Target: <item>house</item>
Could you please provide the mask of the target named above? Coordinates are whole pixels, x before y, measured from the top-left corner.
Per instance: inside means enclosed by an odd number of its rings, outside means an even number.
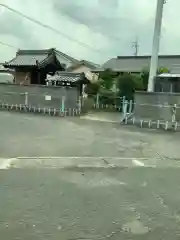
[[[66,70],[74,73],[84,73],[86,77],[90,82],[97,81],[98,79],[98,74],[94,72],[91,71],[99,67],[99,65],[89,61],[83,60],[82,60],[78,62],[73,65]]]
[[[110,69],[118,73],[128,72],[135,73],[139,73],[143,70],[141,69],[148,68],[149,70],[150,66],[151,56],[119,56],[115,58],[113,58],[111,59],[106,62],[99,68],[94,69],[93,72],[97,72],[96,73],[104,71],[106,69]],[[171,73],[172,72],[175,73],[179,72],[180,74],[180,55],[161,55],[159,56],[158,65],[160,67],[165,67],[169,69]]]
[[[179,93],[180,91],[180,72],[179,74],[169,73],[162,73],[156,76],[155,85],[155,92],[162,92]]]
[[[25,85],[34,84],[45,85],[46,83],[45,81],[47,74],[53,75],[57,71],[65,71],[65,70],[73,65],[78,63],[79,61],[53,48],[49,49],[41,50],[21,50],[17,51],[16,56],[16,57],[2,65],[6,68],[15,70],[14,77],[15,75],[15,83],[18,84]]]

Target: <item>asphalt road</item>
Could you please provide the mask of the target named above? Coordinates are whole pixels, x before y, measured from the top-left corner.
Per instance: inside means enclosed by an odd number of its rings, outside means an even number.
[[[88,156],[131,157],[135,158],[150,157],[155,157],[159,156],[163,157],[180,158],[179,144],[180,134],[176,133],[161,131],[158,132],[153,130],[143,129],[133,126],[125,126],[115,123],[98,122],[94,121],[82,120],[78,118],[61,118],[37,116],[4,112],[0,112],[0,158],[7,158],[23,156],[31,157],[34,156]]]
[[[138,168],[90,169],[71,169],[67,170],[59,169],[17,169],[1,170],[0,175],[1,182],[0,189],[1,200],[0,201],[0,231],[2,239],[11,240],[52,240],[89,239],[93,240],[104,239],[120,239],[124,240],[128,239],[154,239],[159,240],[180,239],[180,209],[179,205],[180,191],[179,183],[180,179],[179,169],[157,169],[137,167]]]
[[[2,239],[11,240],[75,240],[128,239],[138,240],[145,239],[167,240],[180,238],[180,209],[179,205],[180,193],[179,183],[180,179],[180,168],[179,133],[172,133],[142,129],[110,123],[99,122],[68,118],[67,119],[49,118],[20,114],[0,113],[1,122],[0,127],[0,170],[0,231]],[[41,156],[53,156],[44,158]]]

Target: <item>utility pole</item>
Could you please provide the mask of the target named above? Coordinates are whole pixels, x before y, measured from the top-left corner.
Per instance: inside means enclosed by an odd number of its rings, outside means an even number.
[[[136,40],[132,43],[132,47],[134,50],[133,54],[134,56],[138,56],[139,50],[139,42],[137,37]]]
[[[163,13],[163,9],[164,5],[166,2],[166,0],[157,0],[156,14],[155,21],[154,31],[153,42],[151,59],[150,66],[150,71],[148,83],[148,92],[153,92],[154,90],[154,78],[155,78],[158,65],[158,58],[160,41],[161,29]]]

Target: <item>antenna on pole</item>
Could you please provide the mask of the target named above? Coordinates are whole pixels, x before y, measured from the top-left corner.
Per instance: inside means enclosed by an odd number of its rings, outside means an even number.
[[[139,41],[137,36],[136,39],[132,44],[132,48],[134,49],[133,55],[135,56],[138,56],[139,50]]]

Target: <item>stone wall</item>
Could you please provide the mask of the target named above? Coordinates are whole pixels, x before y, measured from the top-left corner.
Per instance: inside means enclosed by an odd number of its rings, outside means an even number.
[[[65,95],[65,108],[78,108],[79,92],[77,88],[65,88],[59,87],[37,86],[33,85],[27,86],[12,84],[0,84],[0,103],[11,104],[20,104],[24,105],[24,104],[28,103],[29,106],[41,108],[53,108],[60,109],[62,106],[62,99]],[[52,100],[47,100],[46,96],[50,96]]]
[[[177,107],[176,114],[176,120],[180,122],[180,94],[172,93],[168,93],[148,92],[136,92],[135,95],[135,104],[134,113],[135,117],[143,119],[160,120],[171,121],[172,119],[173,111],[172,113],[172,108],[174,104],[177,104],[178,109]]]

